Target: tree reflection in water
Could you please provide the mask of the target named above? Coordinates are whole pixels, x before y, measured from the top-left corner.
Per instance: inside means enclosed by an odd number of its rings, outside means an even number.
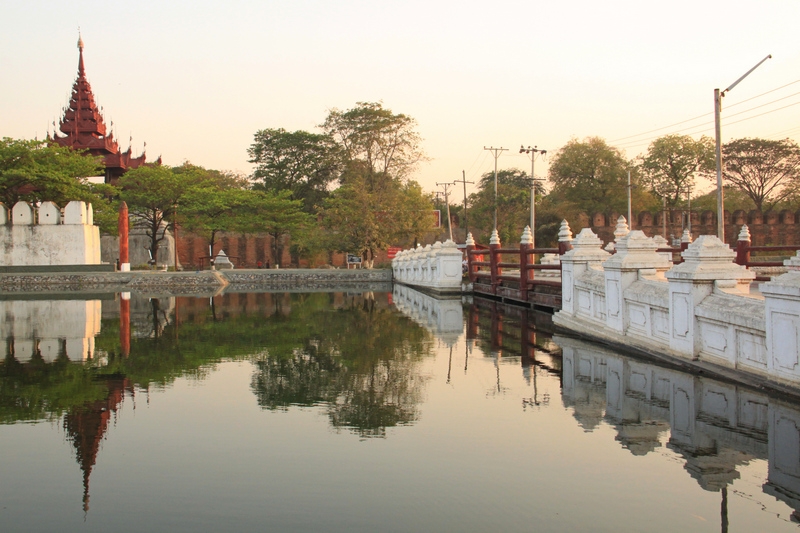
[[[401,319],[389,308],[384,295],[379,295],[380,304],[372,292],[361,296],[349,296],[331,309],[320,310],[307,324],[309,329],[301,344],[288,353],[265,353],[257,363],[257,371],[251,384],[260,405],[267,409],[287,409],[291,406],[322,405],[327,411],[331,424],[337,428],[348,428],[363,437],[385,437],[386,428],[412,423],[417,419],[424,380],[417,368],[422,358],[432,353],[432,337],[427,331],[409,320]]]

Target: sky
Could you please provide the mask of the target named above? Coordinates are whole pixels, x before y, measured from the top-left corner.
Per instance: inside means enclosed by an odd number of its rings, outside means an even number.
[[[642,154],[656,137],[671,133],[713,136],[713,89],[725,89],[769,54],[773,55],[723,98],[722,141],[746,137],[800,140],[800,0],[726,1],[541,1],[337,0],[176,0],[98,1],[0,0],[0,137],[43,138],[61,116],[77,73],[79,28],[83,40],[86,71],[96,98],[122,147],[140,153],[146,141],[148,161],[161,155],[165,164],[178,165],[186,161],[209,168],[250,174],[247,151],[257,130],[268,128],[316,131],[331,109],[348,110],[358,102],[382,102],[387,109],[415,118],[428,159],[413,176],[427,191],[442,190],[437,184],[465,178],[475,183],[495,166],[489,147],[506,148],[497,160],[498,168],[517,168],[530,172],[531,160],[519,151],[520,144],[546,150],[535,162],[536,177],[546,177],[549,160],[570,140],[599,135],[630,159]]]

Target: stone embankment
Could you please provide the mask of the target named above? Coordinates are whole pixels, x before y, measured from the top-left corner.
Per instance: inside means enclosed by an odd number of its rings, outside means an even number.
[[[132,271],[128,272],[45,273],[12,273],[0,274],[0,297],[26,293],[50,293],[55,292],[96,293],[133,292],[149,294],[213,294],[221,292],[293,291],[338,290],[350,290],[356,287],[360,290],[390,290],[392,275],[391,270],[367,270],[278,269],[272,270],[243,270],[179,272]]]

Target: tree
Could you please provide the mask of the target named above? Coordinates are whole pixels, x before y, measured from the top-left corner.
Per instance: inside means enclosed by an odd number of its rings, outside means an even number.
[[[347,176],[343,185],[332,193],[326,202],[323,217],[323,224],[330,232],[331,246],[339,251],[359,254],[367,268],[371,268],[378,252],[399,241],[405,241],[414,235],[420,236],[432,226],[430,198],[424,195],[416,182],[405,182],[384,177],[373,179],[372,188],[368,184],[370,178],[365,174],[354,173]]]
[[[135,227],[143,229],[150,240],[150,254],[155,260],[161,242],[165,239],[169,221],[171,220],[177,206],[181,200],[192,188],[194,173],[176,173],[169,167],[161,165],[147,165],[129,171],[119,179],[118,184],[121,190],[120,198],[127,203]]]
[[[394,114],[388,109],[383,108],[382,103],[366,102],[358,102],[354,108],[343,112],[337,109],[331,110],[324,123],[320,126],[327,135],[340,145],[342,150],[345,164],[350,167],[350,172],[344,174],[343,178],[353,174],[354,166],[359,168],[357,174],[366,179],[364,183],[372,189],[374,181],[382,178],[405,179],[416,169],[417,164],[426,158],[420,145],[421,137],[415,130],[417,124],[415,119],[403,114]]]
[[[199,187],[191,190],[180,200],[179,212],[174,215],[179,218],[180,225],[186,230],[204,237],[209,240],[209,246],[212,256],[217,235],[222,232],[237,231],[243,223],[243,208],[248,202],[248,196],[254,192],[241,189],[226,189],[210,187]]]
[[[279,265],[283,256],[284,246],[284,240],[287,235],[292,235],[294,239],[301,239],[302,233],[313,222],[311,216],[303,211],[301,200],[292,200],[290,191],[248,191],[241,208],[238,229],[245,233],[268,233],[272,238],[272,251],[275,263]]]
[[[90,192],[85,177],[96,175],[101,171],[99,161],[71,148],[49,145],[45,141],[12,139],[7,137],[0,140],[0,201],[10,208],[19,201],[35,202],[42,201],[51,201],[63,205],[72,200],[83,200]]]
[[[789,139],[775,141],[756,138],[735,139],[722,147],[723,154],[724,176],[728,182],[746,193],[753,201],[758,211],[768,212],[774,208],[776,204],[789,197],[800,184],[800,145]]]
[[[284,128],[259,130],[255,135],[255,140],[248,150],[249,162],[256,165],[253,175],[254,189],[273,191],[287,190],[291,192],[291,200],[302,200],[304,210],[308,213],[314,213],[322,204],[323,200],[327,197],[330,184],[339,177],[341,166],[341,155],[336,144],[330,136],[302,131],[287,132]]]
[[[501,242],[518,242],[524,227],[530,223],[530,197],[531,183],[529,174],[519,169],[505,169],[497,172],[497,227]],[[472,207],[470,213],[473,227],[481,229],[487,235],[491,233],[494,215],[495,196],[494,189],[494,172],[487,172],[482,177],[478,185],[480,190],[470,196],[469,202]],[[540,183],[536,183],[536,191],[539,196],[545,193],[544,189]]]
[[[581,142],[573,138],[557,152],[550,165],[549,178],[554,185],[553,192],[571,202],[590,215],[597,212],[627,212],[627,179],[626,172],[629,165],[617,148],[611,147],[600,137],[590,137]]]
[[[669,206],[674,207],[679,204],[683,195],[695,185],[695,175],[710,176],[715,164],[713,140],[703,135],[698,141],[687,135],[666,135],[657,139],[650,144],[647,155],[642,158],[640,166],[643,176],[643,182],[658,198],[666,198]]]

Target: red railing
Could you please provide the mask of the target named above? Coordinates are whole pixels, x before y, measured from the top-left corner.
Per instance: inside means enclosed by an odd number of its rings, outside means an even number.
[[[518,284],[519,300],[528,301],[528,295],[538,287],[552,287],[560,289],[562,282],[550,279],[542,279],[535,276],[535,271],[554,270],[560,270],[560,265],[536,264],[536,256],[549,253],[562,255],[571,249],[571,244],[567,242],[560,242],[558,248],[534,248],[529,244],[520,244],[518,248],[502,248],[498,245],[492,245],[488,247],[477,245],[467,247],[468,274],[470,282],[485,285],[491,294],[498,295],[498,289],[505,282]],[[513,274],[504,273],[509,268],[518,271]],[[515,261],[507,261],[507,256],[513,257]]]
[[[750,255],[754,252],[796,251],[800,250],[800,245],[783,245],[761,246],[752,246],[750,240],[737,240],[735,263],[749,268],[754,267],[780,267],[784,266],[783,261],[753,261]],[[768,281],[772,278],[768,276],[757,276],[755,281]]]

